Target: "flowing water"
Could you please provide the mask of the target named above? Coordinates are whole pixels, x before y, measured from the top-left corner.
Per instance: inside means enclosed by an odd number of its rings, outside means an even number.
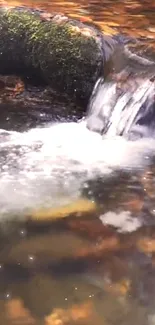
[[[155,325],[155,200],[155,165],[154,112],[152,104],[154,93],[154,82],[146,78],[140,78],[134,87],[130,83],[119,93],[115,79],[104,83],[100,79],[91,98],[86,119],[75,121],[53,121],[51,115],[46,113],[29,116],[18,111],[9,112],[2,109],[0,125],[0,264],[0,324],[8,325],[19,324],[44,324],[49,325],[88,324],[127,325],[135,324],[142,325]],[[140,35],[147,42],[153,43],[155,29],[153,24],[155,16],[153,12],[154,4],[150,1],[133,2],[107,1],[91,1],[81,0],[77,3],[73,1],[58,1],[51,2],[28,1],[31,6],[40,6],[49,10],[62,11],[74,17],[82,16],[84,20],[94,19],[108,33],[124,31],[133,36]],[[151,116],[147,117],[151,110]]]
[[[125,89],[118,88],[118,82],[114,81],[110,81],[106,82],[102,78],[98,80],[91,98],[90,103],[88,108],[87,121],[86,125],[91,131],[98,132],[102,134],[105,134],[110,137],[120,135],[131,137],[132,133],[136,133],[143,136],[154,136],[154,92],[155,88],[154,83],[148,79],[144,79],[136,80],[136,84],[134,86],[135,80],[130,83],[125,82]]]

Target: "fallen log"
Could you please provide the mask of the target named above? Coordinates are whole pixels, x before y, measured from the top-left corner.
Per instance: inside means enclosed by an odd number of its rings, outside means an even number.
[[[57,15],[47,14],[40,10],[36,10],[23,7],[0,7],[0,29],[1,33],[0,44],[0,74],[8,74],[12,73],[26,76],[28,83],[31,78],[40,83],[46,83],[59,92],[66,93],[76,101],[84,102],[86,104],[92,92],[95,83],[100,75],[104,75],[105,71],[105,63],[108,62],[114,50],[116,42],[111,38],[102,34],[96,27],[88,25],[79,21],[73,20],[63,15]]]

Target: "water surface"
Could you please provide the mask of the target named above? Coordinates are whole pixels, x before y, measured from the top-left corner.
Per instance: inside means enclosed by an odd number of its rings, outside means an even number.
[[[155,141],[151,137],[129,142],[125,137],[101,135],[91,132],[85,128],[85,122],[53,122],[51,114],[27,116],[25,112],[8,112],[3,109],[0,113],[0,173],[0,244],[0,319],[2,324],[44,324],[49,325],[86,324],[129,325],[134,324],[143,325],[155,323],[154,307],[155,295],[155,167],[154,161]],[[111,34],[122,31],[130,35],[143,38],[146,43],[153,44],[155,31],[154,20],[154,1],[91,1],[81,0],[77,2],[71,1],[26,1],[29,6],[38,6],[53,11],[60,11],[85,21],[96,21],[106,33]],[[49,222],[46,217],[50,209],[50,217],[55,215],[54,220]],[[17,1],[7,1],[11,4],[22,4]],[[44,219],[41,223],[37,219],[37,215]],[[29,218],[34,215],[33,222]],[[66,217],[61,220],[60,215]]]

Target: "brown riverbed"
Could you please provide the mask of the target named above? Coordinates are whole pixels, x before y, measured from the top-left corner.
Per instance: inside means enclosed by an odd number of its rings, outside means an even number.
[[[155,305],[155,187],[155,164],[153,159],[147,167],[134,170],[117,171],[108,178],[103,177],[86,183],[82,192],[82,198],[61,206],[43,210],[36,210],[26,217],[26,221],[20,222],[13,221],[0,230],[0,324],[5,325],[108,325],[155,325],[154,309]],[[89,1],[83,0],[73,1],[31,1],[27,0],[26,5],[45,9],[49,11],[63,12],[74,18],[97,23],[108,34],[123,32],[144,39],[151,44],[154,44],[155,32],[155,2],[147,0],[131,1],[115,1],[111,0]],[[120,224],[116,226],[103,224],[100,217],[112,211],[115,213],[115,218],[119,218],[122,213],[131,216],[133,222],[141,222],[141,226],[130,232],[119,231]],[[10,123],[16,123],[21,130],[25,119],[15,115],[9,123],[4,111],[0,115],[2,125],[9,129],[15,128]],[[18,1],[0,1],[2,4],[17,5],[26,3]],[[20,91],[21,83],[15,90]]]
[[[50,12],[63,12],[71,17],[80,19],[84,21],[92,21],[98,24],[106,33],[111,34],[117,31],[121,32],[122,31],[128,33],[133,36],[138,37],[146,37],[152,40],[154,39],[155,29],[155,3],[150,0],[141,0],[111,1],[108,0],[104,1],[100,1],[96,0],[92,1],[81,0],[77,1],[37,1],[28,1],[26,3],[21,1],[0,1],[3,5],[7,4],[15,6],[21,5],[25,5],[36,8],[37,7],[47,10]]]

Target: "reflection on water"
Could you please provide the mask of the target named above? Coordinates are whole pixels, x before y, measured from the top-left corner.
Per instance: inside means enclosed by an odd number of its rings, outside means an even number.
[[[48,125],[22,132],[0,130],[0,219],[0,323],[7,325],[21,324],[26,325],[34,324],[39,325],[95,325],[134,324],[143,325],[155,323],[154,305],[155,286],[155,195],[154,140],[144,139],[132,142],[119,137],[109,139],[88,131],[83,122]],[[41,6],[49,10],[64,12],[75,18],[80,16],[84,20],[97,22],[108,34],[116,31],[123,31],[133,36],[144,37],[151,43],[154,38],[154,3],[150,1],[88,1],[84,0],[74,1],[57,1],[26,1],[29,6]],[[20,115],[18,111],[12,119],[22,131],[33,127],[33,123],[28,126],[26,114]],[[1,112],[1,129],[18,129],[7,121],[6,114]],[[42,123],[41,118],[36,118],[35,125]],[[7,1],[12,4],[19,4],[19,1]],[[45,118],[43,122],[49,121],[49,117]]]

